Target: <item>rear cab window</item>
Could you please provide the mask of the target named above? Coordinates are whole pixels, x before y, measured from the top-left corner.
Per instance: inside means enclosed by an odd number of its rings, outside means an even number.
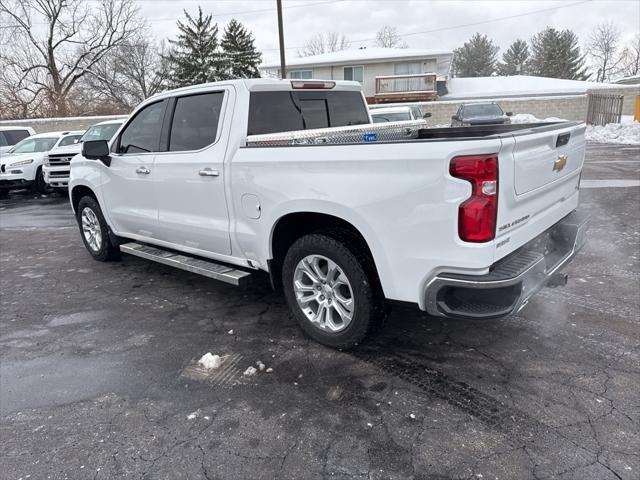
[[[360,91],[344,91],[308,90],[306,91],[265,91],[251,92],[250,97],[248,128],[247,135],[253,135],[321,128],[368,124],[369,120],[368,111]]]

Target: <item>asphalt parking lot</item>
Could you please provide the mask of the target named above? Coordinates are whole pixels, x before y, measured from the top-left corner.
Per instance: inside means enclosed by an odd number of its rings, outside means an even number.
[[[479,322],[441,320],[407,308],[395,308],[381,333],[352,353],[332,351],[306,339],[288,314],[283,298],[259,281],[245,291],[133,257],[107,264],[94,262],[85,251],[65,197],[15,193],[0,202],[0,361],[0,477],[8,479],[308,479],[325,478],[348,479],[640,479],[640,147],[589,145],[583,179],[582,206],[592,212],[591,240],[566,271],[570,280],[566,287],[542,290],[520,314],[505,319]],[[222,370],[212,375],[198,368],[195,361],[207,352],[226,356]],[[241,373],[259,360],[274,370],[246,377]]]

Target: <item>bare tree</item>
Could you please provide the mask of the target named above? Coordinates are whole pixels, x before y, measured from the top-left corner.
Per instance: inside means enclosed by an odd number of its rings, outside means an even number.
[[[596,71],[596,81],[603,82],[614,75],[621,61],[621,56],[618,55],[618,46],[620,33],[616,25],[612,22],[605,22],[597,25],[589,38],[588,49],[588,53],[591,57],[593,66]]]
[[[624,47],[621,56],[620,74],[624,76],[635,76],[640,74],[640,34],[636,34],[632,41],[626,46]]]
[[[64,116],[69,114],[70,98],[74,88],[96,65],[107,54],[130,39],[141,27],[133,0],[103,0],[94,3],[81,0],[0,0],[0,14],[10,20],[5,26],[12,39],[12,49],[3,56],[2,64],[10,67],[9,80],[14,83],[14,91],[26,105],[40,104],[51,115]]]
[[[408,44],[404,42],[398,33],[396,28],[389,25],[384,25],[381,30],[377,32],[376,37],[375,46],[385,48],[408,48]]]
[[[318,33],[306,41],[304,47],[297,52],[299,57],[303,57],[344,50],[350,47],[350,43],[344,35],[336,32],[328,32],[324,33]]]
[[[128,112],[136,105],[149,97],[166,89],[170,70],[169,61],[164,54],[164,44],[156,45],[145,32],[126,42],[106,55],[98,62],[87,77],[84,83],[89,91],[93,91],[98,98],[113,105],[121,111]]]

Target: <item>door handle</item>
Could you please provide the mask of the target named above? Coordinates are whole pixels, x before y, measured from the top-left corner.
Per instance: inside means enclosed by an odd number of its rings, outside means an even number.
[[[146,174],[145,175],[150,173],[150,170],[147,168],[143,166],[136,168],[136,173],[142,174]]]
[[[220,175],[219,171],[211,169],[212,168],[204,168],[199,171],[199,176],[206,176],[217,177]]]

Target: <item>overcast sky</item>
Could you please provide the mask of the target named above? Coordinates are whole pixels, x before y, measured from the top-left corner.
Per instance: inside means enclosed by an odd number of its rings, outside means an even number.
[[[386,23],[396,28],[410,48],[435,48],[455,49],[477,31],[488,34],[500,47],[505,48],[516,38],[529,39],[533,34],[547,26],[573,29],[584,45],[593,26],[600,22],[611,20],[618,25],[626,41],[640,31],[640,0],[565,0],[486,0],[482,1],[458,0],[283,0],[286,48],[288,57],[296,56],[296,49],[304,44],[305,39],[318,32],[333,31],[345,34],[351,42],[352,48],[372,45],[377,31]],[[263,53],[265,63],[278,63],[278,49],[276,0],[138,0],[142,14],[147,20],[158,39],[175,37],[177,31],[175,20],[183,17],[182,9],[195,13],[199,4],[205,13],[212,13],[221,27],[234,16],[253,32],[257,46]]]

